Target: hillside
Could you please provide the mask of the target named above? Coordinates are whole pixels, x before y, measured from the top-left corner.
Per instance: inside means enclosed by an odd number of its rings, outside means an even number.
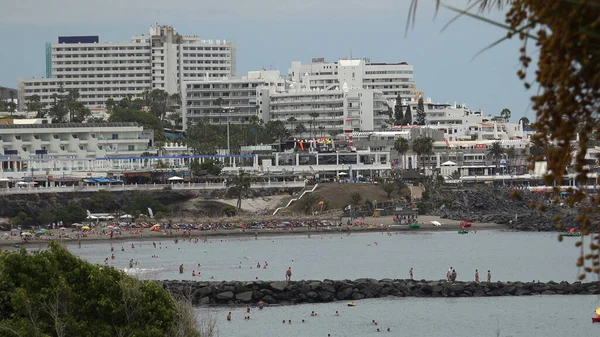
[[[362,198],[359,204],[362,207],[366,201],[377,200],[380,204],[403,198],[411,193],[407,190],[400,195],[395,191],[389,199],[386,193],[379,184],[362,183],[356,184],[345,184],[329,183],[327,184],[319,184],[314,193],[317,197],[317,201],[324,201],[326,206],[325,209],[330,210],[334,209],[341,210],[347,206],[353,204],[351,195],[357,192],[361,194]],[[303,213],[303,208],[300,202],[296,202],[289,207],[289,212],[299,213]]]

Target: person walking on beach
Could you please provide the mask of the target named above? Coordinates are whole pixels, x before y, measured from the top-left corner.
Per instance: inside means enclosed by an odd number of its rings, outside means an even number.
[[[476,283],[480,283],[479,278],[479,274],[477,268],[475,271],[475,281]]]
[[[290,266],[286,272],[286,281],[291,281],[292,271]]]
[[[487,282],[490,283],[491,281],[491,272],[492,271],[488,270],[487,275]]]
[[[409,271],[410,280],[413,280],[413,268],[411,267]]]

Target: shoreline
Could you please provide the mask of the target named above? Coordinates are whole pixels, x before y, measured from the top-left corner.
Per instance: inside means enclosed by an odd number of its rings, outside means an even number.
[[[243,230],[238,228],[234,229],[203,230],[195,230],[191,231],[191,237],[208,238],[242,238],[317,235],[337,234],[386,233],[388,230],[387,224],[367,224],[362,226],[320,227],[316,229],[308,229],[308,227],[297,227],[292,230],[288,229],[251,229]],[[171,234],[152,232],[145,228],[141,234],[133,234],[129,232],[124,232],[120,235],[111,239],[108,235],[93,235],[78,239],[83,243],[116,243],[129,241],[140,242],[168,239],[179,239],[184,238],[183,231],[175,230]],[[388,229],[390,233],[409,235],[413,234],[457,231],[461,229],[459,221],[444,219],[434,216],[422,216],[430,220],[426,223],[421,222],[421,228],[413,229],[406,225],[391,225]],[[65,238],[53,237],[49,240],[34,240],[22,244],[17,236],[13,236],[12,239],[0,239],[0,249],[8,247],[28,247],[44,245],[51,241],[58,241],[62,243],[72,244],[77,243],[78,238]],[[473,223],[473,227],[468,228],[469,232],[474,231],[513,231],[503,225],[491,223]],[[443,226],[436,226],[432,225],[429,221],[441,221]]]

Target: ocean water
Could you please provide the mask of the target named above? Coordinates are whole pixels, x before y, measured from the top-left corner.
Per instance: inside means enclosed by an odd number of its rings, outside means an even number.
[[[591,317],[596,307],[600,306],[600,296],[558,296],[455,298],[428,298],[368,299],[357,301],[356,307],[347,307],[343,301],[323,304],[307,304],[266,308],[262,310],[252,308],[250,314],[251,320],[245,322],[246,308],[197,308],[198,314],[202,316],[211,315],[217,322],[220,336],[252,337],[261,336],[280,336],[293,337],[297,336],[326,337],[328,333],[333,337],[403,336],[446,337],[571,337],[591,337],[600,335],[600,323],[591,323]],[[228,311],[232,311],[232,320],[227,322],[226,317]],[[316,311],[318,316],[310,317],[310,311]],[[371,320],[377,320],[378,326],[372,325]],[[336,309],[340,313],[339,317],[334,316]],[[377,333],[378,327],[384,331]],[[288,324],[287,320],[292,320],[292,324]],[[300,323],[303,318],[307,323]],[[391,332],[385,331],[389,327]]]
[[[576,281],[579,270],[575,264],[579,251],[574,245],[578,238],[567,238],[560,244],[556,234],[489,231],[480,231],[475,234],[459,235],[454,232],[417,233],[390,235],[371,233],[344,235],[280,236],[272,237],[213,239],[196,243],[179,241],[178,245],[171,240],[156,241],[157,249],[149,241],[113,241],[115,260],[111,259],[110,242],[82,243],[81,249],[72,243],[68,247],[72,252],[91,262],[102,264],[107,257],[109,264],[121,269],[129,269],[129,260],[134,259],[138,264],[130,272],[146,279],[231,280],[285,280],[285,269],[292,266],[293,280],[304,279],[311,280],[373,278],[408,278],[408,270],[413,267],[415,279],[435,280],[444,278],[449,267],[456,268],[459,280],[474,280],[474,270],[478,268],[482,280],[490,269],[493,281]],[[179,264],[184,264],[185,273],[179,274]],[[199,271],[201,276],[191,277],[192,270]],[[263,269],[264,261],[268,261],[268,269]],[[261,268],[256,268],[257,263],[261,263]]]

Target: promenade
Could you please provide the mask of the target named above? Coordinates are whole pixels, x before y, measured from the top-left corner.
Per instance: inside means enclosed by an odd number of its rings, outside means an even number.
[[[133,191],[172,190],[182,191],[187,190],[212,190],[227,189],[226,183],[170,183],[168,184],[134,184],[104,185],[65,186],[39,187],[33,187],[29,186],[25,187],[4,188],[0,189],[0,195],[15,194],[57,193],[89,192],[108,191]],[[303,188],[306,184],[302,181],[286,181],[284,182],[256,182],[251,184],[250,189],[277,188]]]

